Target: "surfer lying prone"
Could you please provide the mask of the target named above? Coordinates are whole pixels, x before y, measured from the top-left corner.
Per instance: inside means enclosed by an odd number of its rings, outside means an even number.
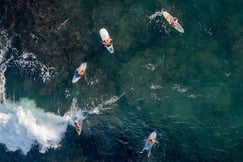
[[[77,131],[80,131],[81,129],[81,127],[79,123],[77,122],[75,122],[75,127]]]
[[[156,137],[157,135],[155,131],[151,133],[149,137],[144,141],[146,141],[144,146],[141,152],[139,153],[143,153],[145,150],[148,151],[148,156],[149,158],[151,154],[151,150],[154,144],[157,143]]]
[[[110,38],[107,39],[103,41],[104,46],[110,46],[112,42],[112,39]]]

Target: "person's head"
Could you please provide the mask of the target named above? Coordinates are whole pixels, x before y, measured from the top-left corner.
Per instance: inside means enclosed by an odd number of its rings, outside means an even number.
[[[153,138],[149,138],[149,142],[154,143],[156,140]]]
[[[109,42],[110,44],[110,39],[107,39],[105,42],[108,44]]]
[[[82,71],[81,70],[80,75],[84,75],[84,72]]]

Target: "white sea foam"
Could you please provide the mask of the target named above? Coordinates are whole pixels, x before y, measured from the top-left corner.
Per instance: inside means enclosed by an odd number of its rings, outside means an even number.
[[[163,10],[159,11],[157,11],[153,14],[149,16],[149,18],[151,21],[155,19],[155,23],[162,27],[162,28],[163,29],[159,28],[160,33],[164,28],[165,33],[169,35],[169,30],[168,32],[165,22],[164,24],[162,20],[161,22],[162,19],[161,18],[157,19],[155,18],[159,17],[163,17]]]
[[[54,67],[50,66],[50,67],[45,65],[39,61],[34,53],[23,52],[22,55],[19,56],[13,61],[15,66],[21,71],[26,74],[30,76],[34,76],[37,74],[38,74],[40,78],[44,83],[49,81],[53,80],[55,76],[56,70]]]
[[[59,144],[66,130],[67,123],[62,117],[49,112],[45,112],[41,109],[36,107],[35,102],[26,98],[21,99],[19,103],[14,104],[7,102],[0,104],[0,143],[3,143],[9,151],[13,151],[20,150],[23,154],[27,154],[30,150],[33,145],[39,145],[39,151],[43,153],[50,148],[55,148],[59,147]]]
[[[158,11],[156,12],[148,17],[150,18],[148,19],[152,20],[156,18],[158,16],[163,16],[163,12],[162,11]]]
[[[174,84],[174,85],[172,89],[177,91],[181,93],[184,93],[188,91],[188,88],[184,87],[182,87],[182,86],[178,84]]]
[[[112,108],[110,107],[117,102],[125,93],[123,93],[119,96],[113,96],[109,99],[102,102],[96,105],[95,105],[93,101],[91,104],[85,104],[87,105],[83,108],[80,108],[77,103],[77,99],[75,97],[72,101],[72,103],[69,109],[69,111],[64,114],[64,118],[70,125],[74,125],[74,121],[78,120],[81,124],[85,118],[90,114],[99,114],[103,111],[104,111]]]
[[[161,89],[162,87],[163,86],[157,85],[152,84],[150,87],[151,90]]]
[[[109,99],[102,102],[97,105],[92,104],[92,106],[91,110],[87,113],[92,114],[99,114],[103,111],[111,109],[111,107],[109,106],[111,106],[117,102],[124,94],[125,96],[125,93],[123,93],[119,96],[113,96]]]
[[[118,97],[114,96],[89,110],[82,109],[78,106],[76,98],[73,101],[68,112],[65,113],[63,117],[53,113],[46,112],[42,109],[37,107],[34,100],[30,100],[26,98],[21,99],[20,101],[14,104],[7,101],[3,104],[0,104],[0,143],[4,144],[8,151],[13,151],[20,150],[23,154],[27,154],[31,149],[34,145],[38,146],[41,153],[45,153],[50,148],[54,149],[60,147],[60,143],[66,131],[67,125],[69,124],[74,126],[74,121],[78,120],[82,124],[83,120],[90,114],[99,114],[103,111],[111,108],[110,106],[118,101],[124,94]]]
[[[145,65],[146,69],[153,71],[157,68],[157,65],[150,63],[149,63]]]
[[[7,68],[8,64],[14,57],[6,58],[6,54],[12,49],[11,51],[16,51],[11,47],[11,43],[8,36],[5,32],[1,32],[0,39],[0,133],[0,143],[4,144],[9,151],[13,151],[20,150],[23,154],[27,154],[29,152],[33,145],[38,145],[40,152],[44,153],[47,149],[52,148],[57,148],[66,130],[67,124],[66,120],[62,117],[49,112],[45,112],[41,109],[37,108],[33,100],[21,99],[20,102],[14,104],[7,100],[5,96],[5,87],[6,79],[4,74]],[[31,53],[23,53],[18,59],[13,62],[17,63],[23,69],[27,69],[31,71],[34,71],[33,67],[39,67],[35,65],[39,65],[41,67],[45,67],[37,60],[35,55]],[[45,72],[40,75],[46,76]],[[47,69],[48,72],[48,67],[43,70]]]
[[[5,90],[5,84],[6,80],[4,74],[6,70],[6,66],[0,66],[0,103],[4,103],[6,101]]]
[[[5,98],[5,87],[6,79],[4,74],[7,68],[8,64],[13,58],[13,57],[6,59],[5,56],[8,51],[11,47],[7,36],[0,35],[0,97],[0,143],[5,145],[8,151],[15,151],[20,150],[23,154],[27,154],[31,149],[33,145],[38,146],[41,153],[45,153],[49,148],[58,148],[66,130],[68,124],[73,125],[74,120],[79,120],[82,124],[82,122],[86,117],[85,115],[96,113],[97,114],[104,110],[111,109],[107,106],[110,106],[119,100],[124,94],[118,97],[116,96],[111,97],[110,99],[102,102],[97,106],[93,106],[87,111],[82,109],[78,107],[77,100],[74,98],[69,110],[63,117],[54,113],[46,112],[42,109],[37,107],[34,100],[30,100],[26,98],[21,99],[19,102],[13,103]],[[34,74],[38,73],[44,82],[51,80],[54,76],[55,70],[53,67],[48,67],[39,62],[37,58],[33,53],[29,53],[23,52],[18,58],[14,58],[13,63],[20,69],[27,73]],[[67,90],[65,93],[69,93]]]
[[[6,65],[9,60],[6,60],[5,57],[6,53],[10,50],[8,49],[11,48],[11,45],[6,32],[2,31],[0,34],[0,103],[4,103],[6,99],[5,92],[5,86],[6,80],[4,74],[6,70]]]

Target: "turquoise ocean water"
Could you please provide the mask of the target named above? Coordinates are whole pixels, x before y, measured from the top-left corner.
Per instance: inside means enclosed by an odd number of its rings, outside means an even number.
[[[243,21],[242,2],[238,0],[197,0],[175,1],[163,0],[107,0],[17,1],[2,0],[0,7],[0,115],[0,161],[42,161],[50,162],[61,161],[65,162],[88,161],[157,161],[178,162],[211,161],[243,161],[242,153],[243,149],[243,50],[242,25]],[[163,17],[158,16],[153,19],[148,18],[163,9],[177,17],[186,32],[182,34],[170,27]],[[114,42],[115,53],[111,54],[103,47],[98,30],[103,27],[108,30]],[[147,153],[139,154],[144,145],[144,139],[156,129],[158,143],[153,147],[151,157],[147,158]],[[87,62],[88,66],[86,75],[76,84],[71,83],[74,70],[83,62]],[[77,119],[82,123],[83,127],[80,137],[76,133],[72,122]]]

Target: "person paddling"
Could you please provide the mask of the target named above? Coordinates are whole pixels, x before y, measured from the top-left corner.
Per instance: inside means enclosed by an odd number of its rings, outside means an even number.
[[[112,39],[110,38],[107,39],[103,41],[104,46],[110,46],[112,42]]]
[[[82,77],[86,74],[85,73],[82,69],[81,72],[79,68],[78,67],[75,71],[75,74],[78,78],[78,76]]]
[[[151,150],[154,144],[157,143],[156,136],[155,134],[155,137],[153,137],[150,135],[146,140],[145,144],[141,152],[140,151],[141,155],[145,150],[148,151],[148,156],[149,158],[151,154]],[[156,132],[155,131],[150,134],[154,134],[152,133],[156,134]]]
[[[76,120],[75,125],[75,127],[77,131],[80,131],[81,130],[81,126]]]
[[[173,27],[177,25],[178,23],[178,18],[176,17],[174,17],[172,22],[171,25]]]

